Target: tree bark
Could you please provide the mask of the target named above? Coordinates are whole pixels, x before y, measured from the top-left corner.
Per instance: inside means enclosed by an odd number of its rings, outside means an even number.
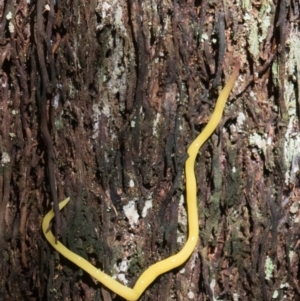
[[[53,250],[42,234],[41,223],[44,215],[53,207],[56,213],[52,229],[58,239],[70,249],[128,286],[133,287],[138,277],[150,265],[179,251],[184,244],[188,229],[186,220],[184,166],[187,148],[209,119],[219,92],[228,79],[236,62],[241,62],[240,75],[226,107],[220,126],[200,151],[195,168],[198,186],[198,201],[200,236],[198,246],[186,264],[160,277],[146,291],[140,300],[300,300],[299,226],[300,212],[299,168],[300,148],[299,120],[300,104],[300,66],[299,3],[295,1],[181,1],[136,0],[64,1],[5,1],[0,4],[0,85],[0,300],[122,300]],[[67,197],[72,199],[61,213],[58,209],[58,202]]]

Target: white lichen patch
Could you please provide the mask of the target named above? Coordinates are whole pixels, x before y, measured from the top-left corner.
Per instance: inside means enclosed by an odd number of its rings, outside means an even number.
[[[240,295],[239,294],[235,292],[234,294],[233,292],[233,301],[239,301],[240,299]]]
[[[180,227],[185,229],[187,226],[187,213],[184,204],[184,195],[181,195],[180,197],[178,209],[178,223],[182,226]],[[185,242],[186,238],[185,233],[180,232],[182,231],[177,230],[177,243],[182,244]]]
[[[257,15],[257,8],[252,6],[251,1],[243,1],[242,7],[244,8],[243,21],[244,19],[244,31],[245,29],[244,35],[247,39],[249,46],[248,48],[255,62],[259,64],[258,59],[259,61],[260,52],[267,38],[268,31],[272,24],[273,13],[274,9],[274,5],[271,0],[264,0]]]
[[[264,0],[263,2],[262,0],[262,5],[260,9],[258,17],[260,33],[259,40],[261,42],[265,40],[267,36],[268,31],[271,25],[271,20],[272,20],[271,16],[272,12],[272,4],[273,6],[272,0]]]
[[[292,28],[291,30],[290,37],[288,41],[290,48],[287,65],[288,67],[288,73],[295,81],[298,77],[299,79],[300,69],[300,54],[299,50],[300,46],[300,33],[296,30]]]
[[[270,257],[268,256],[266,257],[265,266],[265,278],[266,280],[270,280],[272,278],[274,269],[275,267]]]
[[[142,216],[144,219],[147,215],[148,210],[152,208],[153,207],[153,203],[151,198],[150,200],[145,201],[145,204],[142,211]]]
[[[122,7],[119,1],[117,0],[108,0],[106,1],[99,1],[97,6],[95,10],[101,17],[101,23],[97,23],[96,25],[97,30],[101,30],[102,29],[106,26],[108,25],[112,25],[115,29],[122,33],[123,36],[126,36],[126,31],[125,27],[123,23],[123,12]]]
[[[296,214],[299,210],[299,202],[296,201],[294,202],[293,203],[290,207],[290,210],[289,210],[291,214]]]
[[[99,123],[101,112],[99,107],[98,104],[94,104],[92,108],[93,114],[92,113],[93,130],[92,139],[97,139],[99,135]]]
[[[216,282],[215,278],[212,278],[212,279],[209,286],[210,286],[212,294],[213,294],[213,300],[215,300],[214,294],[214,290],[216,286]]]
[[[178,209],[178,223],[184,226],[187,226],[187,214],[184,204],[185,199],[183,193],[180,197]]]
[[[10,157],[8,153],[7,152],[4,152],[2,153],[1,162],[2,167],[5,163],[6,164],[10,162]]]
[[[99,104],[104,112],[101,112],[111,120],[126,109],[125,100],[127,95],[128,83],[128,70],[134,60],[135,53],[134,53],[132,44],[128,42],[126,28],[124,25],[123,14],[123,7],[119,0],[105,0],[103,1],[98,1],[95,11],[100,17],[97,21],[96,26],[97,30],[106,32],[105,44],[103,48],[103,53],[99,60],[99,66],[97,75],[97,80],[100,92],[102,90],[102,96]],[[117,135],[111,131],[113,131],[113,127],[109,127],[108,131],[110,135]],[[108,33],[113,31],[116,33],[110,34]],[[135,123],[130,125],[134,127]]]
[[[54,109],[57,109],[59,104],[60,97],[60,93],[59,92],[54,96],[53,100],[53,104],[52,102]]]
[[[159,122],[161,115],[160,113],[157,113],[153,123],[153,136],[156,136],[157,134],[157,126],[159,123]]]
[[[101,115],[105,115],[108,119],[111,117],[111,108],[107,102],[103,102],[101,106],[99,103],[94,103],[92,107],[92,112],[93,112],[91,117],[93,124],[93,130],[92,139],[97,139],[99,135],[99,125],[101,117]],[[117,137],[113,134],[115,133],[110,133],[110,136],[112,140],[116,138]]]
[[[198,264],[199,256],[198,252],[196,252],[194,251],[191,256],[190,260],[189,260],[191,264],[190,265],[190,269],[193,270],[195,269]]]
[[[188,294],[188,298],[191,300],[194,300],[195,296],[195,294],[194,293],[190,291]]]
[[[15,28],[13,22],[10,21],[9,24],[8,28],[9,26],[9,31],[10,33],[14,33],[15,32]]]
[[[104,102],[103,107],[101,111],[106,117],[110,118],[111,115],[110,108],[109,104],[105,103]]]
[[[289,258],[291,262],[294,258],[295,254],[295,252],[291,250],[290,252],[289,250]]]
[[[289,287],[289,283],[285,282],[286,283],[282,283],[280,286],[280,289],[284,289]]]
[[[268,139],[267,134],[262,134],[254,133],[249,136],[249,141],[250,145],[256,147],[260,150],[263,151],[264,155],[266,152],[267,146],[268,142],[267,144]]]
[[[115,264],[114,267],[116,272],[117,273],[113,275],[114,280],[115,279],[117,279],[125,285],[128,285],[128,280],[126,279],[126,275],[128,268],[129,264],[127,259],[123,259],[119,264]]]
[[[237,130],[240,134],[242,131],[242,130],[244,123],[246,119],[246,117],[244,113],[243,112],[239,112],[237,117],[236,128],[237,126]]]
[[[249,26],[249,35],[248,37],[249,47],[250,45],[249,50],[255,60],[257,60],[259,55],[259,46],[258,29],[258,25],[252,16],[251,14],[250,21],[251,26]]]
[[[285,137],[286,138],[284,148],[284,154],[285,162],[287,167],[287,171],[285,175],[285,181],[286,185],[289,185],[290,183],[294,183],[296,177],[299,171],[300,157],[300,132],[299,134],[296,130],[295,132],[295,126],[294,126],[297,118],[296,116],[292,116],[289,121],[289,123]]]
[[[135,201],[131,200],[133,201],[129,201],[128,204],[123,206],[123,209],[124,213],[128,220],[131,227],[134,227],[138,225],[139,221],[139,217],[140,217],[137,210]]]
[[[12,19],[12,13],[13,12],[9,11],[6,16],[6,18],[8,21]]]
[[[288,185],[293,184],[299,171],[300,159],[300,137],[298,120],[297,113],[297,97],[296,92],[300,87],[300,55],[299,51],[300,45],[300,35],[298,31],[291,27],[290,35],[287,42],[290,48],[288,55],[287,62],[287,66],[286,70],[289,75],[285,77],[286,79],[284,85],[284,97],[289,116],[289,122],[285,136],[284,154],[285,162],[287,167],[287,171],[285,175],[285,183]],[[276,65],[272,70],[274,74],[274,72]]]
[[[202,32],[201,41],[202,42],[208,40],[208,34],[204,32],[203,34]]]
[[[237,134],[245,132],[244,131],[244,125],[246,118],[246,117],[243,112],[239,112],[237,116],[237,119],[235,124],[231,124],[230,127],[230,139],[231,141],[235,141],[237,138]],[[227,129],[225,127],[222,129],[223,133],[227,133]]]

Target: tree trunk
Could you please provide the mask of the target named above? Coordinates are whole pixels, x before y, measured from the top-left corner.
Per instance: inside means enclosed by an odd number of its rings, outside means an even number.
[[[299,225],[300,220],[299,179],[300,137],[298,124],[300,115],[300,62],[299,1],[181,1],[103,0],[90,2],[70,1],[18,1],[6,0],[0,4],[0,78],[1,82],[0,111],[0,300],[123,300],[55,251],[45,239],[40,227],[43,217],[53,207],[56,214],[52,229],[58,239],[71,250],[129,287],[133,287],[140,274],[152,264],[177,252],[183,247],[187,234],[184,168],[187,148],[208,121],[220,91],[228,79],[236,62],[241,62],[240,74],[218,129],[200,151],[195,167],[197,182],[200,237],[197,247],[186,264],[156,279],[139,300],[300,300]],[[71,200],[60,214],[57,203],[69,196]]]

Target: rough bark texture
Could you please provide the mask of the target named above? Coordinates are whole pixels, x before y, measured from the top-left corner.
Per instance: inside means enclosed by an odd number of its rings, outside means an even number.
[[[300,300],[299,225],[300,221],[299,178],[300,139],[298,123],[300,114],[300,66],[299,1],[270,0],[258,1],[203,1],[116,0],[84,1],[56,0],[23,1],[1,0],[0,5],[0,234],[0,300],[121,300],[53,250],[41,233],[41,220],[52,204],[57,212],[53,230],[64,244],[132,288],[138,276],[150,265],[180,250],[186,237],[184,165],[188,145],[207,122],[219,91],[227,80],[236,59],[242,63],[241,73],[218,130],[201,150],[195,169],[199,188],[198,197],[200,236],[198,247],[185,265],[161,277],[146,291],[141,300]],[[70,195],[71,201],[61,214],[57,211],[59,201]]]

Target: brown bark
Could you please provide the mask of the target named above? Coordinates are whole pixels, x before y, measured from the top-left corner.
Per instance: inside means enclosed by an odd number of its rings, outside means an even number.
[[[188,145],[201,130],[209,118],[220,90],[228,78],[236,59],[242,63],[241,73],[217,131],[201,150],[195,169],[199,189],[198,193],[200,238],[197,248],[185,265],[160,277],[146,291],[140,300],[300,300],[299,264],[299,160],[300,156],[299,113],[300,66],[299,5],[298,1],[181,1],[104,0],[98,1],[5,1],[0,4],[0,220],[0,300],[122,300],[74,265],[56,253],[42,236],[41,221],[53,204],[56,215],[53,231],[66,246],[108,273],[125,280],[131,288],[140,274],[150,265],[181,250],[186,235],[184,165]],[[57,202],[71,196],[71,201],[60,214]],[[122,262],[129,266],[123,270],[119,269]],[[130,206],[137,219],[129,215]]]

